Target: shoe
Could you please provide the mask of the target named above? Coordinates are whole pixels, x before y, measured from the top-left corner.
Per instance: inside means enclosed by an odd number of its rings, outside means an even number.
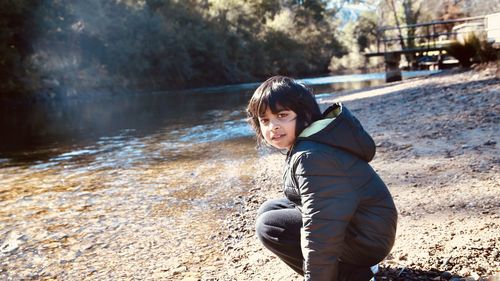
[[[379,271],[379,265],[377,264],[375,265],[370,267],[371,272],[372,270],[373,275],[376,275]],[[368,281],[375,281],[375,276],[374,276]]]

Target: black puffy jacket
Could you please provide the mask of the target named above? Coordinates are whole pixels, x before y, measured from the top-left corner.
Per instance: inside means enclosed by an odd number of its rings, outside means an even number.
[[[368,163],[375,156],[375,143],[358,121],[343,105],[337,104],[325,111],[325,119],[314,122],[302,132],[287,157],[284,176],[284,192],[286,197],[297,204],[302,213],[301,247],[304,258],[304,266],[305,280],[337,280],[338,270],[338,261],[365,266],[370,266],[379,262],[390,252],[395,239],[397,219],[397,212],[392,197],[384,183]]]

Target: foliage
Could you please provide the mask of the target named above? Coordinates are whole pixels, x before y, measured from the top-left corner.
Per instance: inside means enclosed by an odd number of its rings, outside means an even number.
[[[346,51],[340,55],[331,57],[328,69],[333,73],[341,74],[348,73],[358,73],[379,70],[383,61],[376,58],[367,59],[364,55],[366,52],[375,51],[377,42],[377,30],[376,15],[370,11],[366,11],[361,13],[356,21],[350,22],[345,25],[339,38],[345,47]]]
[[[327,8],[327,1],[317,0],[255,0],[132,0],[110,1],[91,0],[87,1],[55,0],[38,1],[20,0],[1,1],[0,36],[0,74],[4,81],[0,87],[0,97],[17,97],[21,94],[27,94],[47,96],[58,94],[67,95],[87,89],[116,86],[139,90],[172,89],[252,81],[279,73],[295,76],[301,76],[325,73],[331,56],[340,54],[342,48],[335,35],[336,27],[331,16],[334,8]]]
[[[485,33],[481,33],[473,37],[476,37],[474,44],[476,56],[478,59],[480,63],[485,63],[498,60],[498,56],[499,54],[498,50],[494,48],[492,43],[488,42],[487,37]]]
[[[467,68],[471,66],[473,57],[475,52],[474,46],[471,44],[465,43],[467,44],[462,44],[461,42],[455,41],[454,41],[447,47],[446,52],[457,59],[462,67]]]
[[[26,58],[31,51],[31,47],[28,41],[29,32],[27,32],[31,23],[29,20],[22,21],[23,14],[30,18],[33,14],[31,10],[17,1],[0,1],[0,11],[10,11],[9,13],[1,12],[0,21],[0,76],[2,79],[2,83],[0,83],[0,93],[11,92],[17,95],[20,95],[27,91],[26,81],[29,73],[33,71],[30,66],[26,63]]]
[[[471,66],[473,62],[478,62],[485,63],[491,61],[495,61],[497,58],[497,53],[495,49],[488,43],[485,36],[480,34],[476,34],[472,32],[464,36],[463,40],[456,40],[446,49],[447,53],[456,58],[459,62],[462,67],[467,68]]]
[[[353,31],[353,35],[359,48],[359,50],[363,51],[373,45],[377,44],[377,35],[378,37],[377,30],[378,26],[377,25],[376,14],[369,12],[365,12],[360,14],[359,18],[356,22],[356,24]]]

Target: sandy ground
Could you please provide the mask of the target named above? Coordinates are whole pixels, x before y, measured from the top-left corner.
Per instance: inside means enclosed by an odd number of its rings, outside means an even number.
[[[500,154],[498,149],[500,124],[500,87],[497,66],[464,72],[455,71],[429,77],[413,79],[367,90],[345,92],[340,95],[322,98],[321,103],[323,107],[334,101],[341,101],[355,113],[377,144],[377,154],[372,164],[390,188],[399,212],[397,239],[391,254],[382,262],[378,280],[500,280],[500,176],[499,172]],[[225,238],[225,266],[216,278],[223,280],[302,280],[269,252],[262,248],[254,234],[254,215],[260,204],[269,198],[281,197],[281,166],[284,156],[276,153],[261,157],[256,169],[255,186],[247,195],[241,198],[241,210],[226,220],[225,229],[229,233]]]

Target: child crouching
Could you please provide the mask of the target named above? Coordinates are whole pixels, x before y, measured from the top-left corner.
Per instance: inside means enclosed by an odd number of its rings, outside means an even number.
[[[259,142],[287,152],[284,175],[284,198],[268,200],[259,208],[256,225],[257,235],[264,246],[276,255],[306,280],[368,280],[374,276],[370,267],[382,261],[392,248],[396,235],[397,213],[392,197],[383,181],[368,163],[375,155],[375,145],[373,140],[349,110],[340,104],[333,105],[322,114],[313,95],[306,87],[287,77],[275,76],[264,82],[254,93],[247,108],[250,123],[255,131]]]

